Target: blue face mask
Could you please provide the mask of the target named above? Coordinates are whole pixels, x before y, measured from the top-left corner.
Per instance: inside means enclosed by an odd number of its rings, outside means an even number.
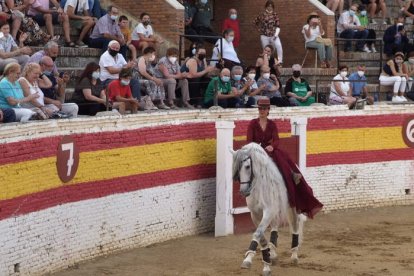
[[[235,75],[234,74],[233,79],[237,81],[241,80],[242,76],[243,75]]]
[[[365,10],[364,10],[360,12],[361,16],[366,16],[367,15],[367,11]]]
[[[208,0],[201,0],[199,1],[203,4],[206,4]]]
[[[42,72],[46,75],[50,76],[52,73],[52,71],[45,70]]]
[[[354,16],[355,15],[355,11],[351,10],[349,10],[349,14],[350,16]]]
[[[221,80],[226,83],[227,82],[229,82],[230,78],[231,77],[226,76],[222,76],[224,77],[221,77]]]
[[[230,17],[230,19],[235,20],[237,19],[237,14],[231,14]]]

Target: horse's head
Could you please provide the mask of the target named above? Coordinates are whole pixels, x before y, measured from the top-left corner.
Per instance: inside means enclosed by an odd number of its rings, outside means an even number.
[[[252,183],[254,176],[252,166],[252,160],[250,156],[246,150],[241,149],[233,153],[233,180],[239,181],[240,185],[240,193],[244,196],[249,196],[252,188],[253,188]]]

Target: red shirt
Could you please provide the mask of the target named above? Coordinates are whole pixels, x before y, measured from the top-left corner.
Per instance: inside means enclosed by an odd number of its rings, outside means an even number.
[[[230,19],[231,18],[226,18],[223,22],[222,29],[223,31],[227,29],[231,29],[234,31],[235,37],[233,43],[233,45],[236,49],[239,45],[240,39],[240,32],[239,21],[238,19],[234,20]]]
[[[109,94],[109,98],[111,102],[117,102],[116,97],[119,96],[126,98],[132,98],[132,95],[131,90],[129,85],[124,86],[122,85],[121,84],[120,80],[115,80],[111,82],[108,87]]]
[[[272,120],[267,120],[267,124],[265,130],[262,129],[259,122],[259,118],[250,121],[248,126],[247,137],[247,143],[254,142],[260,144],[262,148],[266,148],[267,146],[272,145],[274,149],[278,148],[279,140],[278,130],[276,125]]]

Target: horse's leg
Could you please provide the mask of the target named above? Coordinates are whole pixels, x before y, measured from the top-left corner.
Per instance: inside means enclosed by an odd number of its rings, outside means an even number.
[[[270,256],[270,251],[269,244],[264,235],[263,235],[260,241],[261,248],[262,254],[262,258],[264,265],[262,273],[263,276],[269,276],[271,275],[271,271],[270,266],[272,263]]]
[[[291,227],[292,236],[291,253],[292,251],[291,259],[294,264],[297,264],[299,260],[298,255],[299,246],[301,237],[304,219],[301,218],[302,215],[297,214],[295,209],[291,208],[289,208],[289,223]]]
[[[252,261],[254,256],[255,256],[257,248],[259,241],[255,239],[255,237],[253,234],[253,238],[248,249],[245,254],[245,257],[241,265],[241,268],[248,269],[251,267]],[[253,222],[256,227],[259,225],[262,217],[261,213],[259,214],[255,212],[255,211],[251,209],[250,213]]]
[[[271,261],[273,265],[276,264],[277,255],[276,250],[277,246],[278,234],[278,225],[276,220],[274,218],[271,223],[270,242],[269,241],[270,257]]]

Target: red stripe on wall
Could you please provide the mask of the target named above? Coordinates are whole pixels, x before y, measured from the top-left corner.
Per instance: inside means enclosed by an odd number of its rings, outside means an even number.
[[[308,131],[317,130],[346,129],[359,128],[370,128],[385,127],[400,126],[402,127],[404,120],[408,117],[414,115],[412,114],[393,114],[383,115],[361,116],[332,117],[314,118],[309,118],[307,128]]]
[[[406,148],[404,149],[376,150],[368,151],[357,151],[351,152],[333,153],[315,154],[307,156],[307,167],[313,167],[330,165],[345,164],[355,164],[368,163],[381,162],[403,160],[414,160],[414,148]]]
[[[145,128],[132,130],[96,133],[78,134],[71,135],[76,142],[81,152],[85,152],[110,149],[144,145],[185,140],[191,140],[216,138],[215,123],[198,123],[196,124],[173,125],[167,126]],[[25,161],[54,156],[56,155],[57,149],[61,136],[51,137],[5,144],[0,144],[0,165]]]
[[[143,174],[101,181],[82,183],[74,185],[62,187],[7,200],[0,201],[0,220],[41,210],[55,206],[67,203],[90,199],[105,197],[113,194],[130,192],[160,186],[164,186],[189,181],[215,177],[216,164],[210,165],[199,165],[178,169],[163,171],[155,173]]]

